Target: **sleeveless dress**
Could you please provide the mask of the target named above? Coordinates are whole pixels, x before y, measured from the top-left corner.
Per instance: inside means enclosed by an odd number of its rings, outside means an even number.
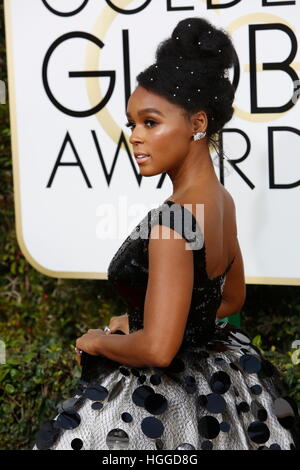
[[[83,352],[81,359],[82,370],[77,389],[71,397],[58,404],[58,413],[56,417],[42,424],[37,434],[33,450],[113,450],[117,449],[140,450],[264,450],[271,449],[292,450],[300,448],[300,420],[296,402],[290,397],[277,368],[264,357],[245,332],[227,322],[216,319],[216,312],[220,304],[226,276],[233,260],[222,275],[209,279],[206,270],[205,245],[202,232],[193,214],[180,204],[167,200],[160,206],[149,211],[122,244],[113,257],[108,268],[108,280],[126,302],[130,333],[143,328],[143,310],[148,278],[148,244],[151,227],[157,223],[169,226],[183,236],[193,252],[194,262],[194,283],[190,309],[181,347],[169,367],[129,367],[101,356],[94,356]]]

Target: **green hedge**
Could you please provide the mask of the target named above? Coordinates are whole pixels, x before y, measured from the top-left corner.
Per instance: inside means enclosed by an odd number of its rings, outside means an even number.
[[[8,104],[0,106],[0,247],[0,338],[6,343],[6,364],[0,364],[0,449],[31,449],[35,441],[35,435],[40,423],[53,417],[56,412],[56,406],[59,401],[70,396],[80,375],[80,369],[75,360],[74,349],[76,338],[91,328],[101,328],[108,322],[109,317],[123,312],[125,306],[110,288],[106,281],[88,280],[76,280],[49,278],[32,268],[21,253],[16,240]],[[257,286],[247,285],[247,301],[241,313],[241,326],[253,339],[253,343],[279,368],[290,391],[300,407],[300,375],[296,357],[299,349],[292,354],[291,343],[299,338],[300,324],[300,296],[299,287],[277,286]],[[4,36],[3,3],[0,7],[0,57],[1,79],[7,81]]]

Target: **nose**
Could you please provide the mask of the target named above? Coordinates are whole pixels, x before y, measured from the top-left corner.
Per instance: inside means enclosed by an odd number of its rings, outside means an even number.
[[[133,145],[137,143],[141,143],[144,140],[141,134],[141,132],[138,132],[136,126],[132,131],[131,135],[129,139],[130,143]]]

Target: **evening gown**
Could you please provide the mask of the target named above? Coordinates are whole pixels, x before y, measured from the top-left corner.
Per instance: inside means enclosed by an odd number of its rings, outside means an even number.
[[[224,273],[212,279],[207,276],[204,236],[194,215],[184,205],[168,200],[147,213],[122,244],[113,257],[108,268],[108,280],[123,299],[127,308],[130,333],[143,328],[143,310],[148,278],[148,244],[151,227],[157,223],[169,226],[186,239],[186,246],[193,250],[194,266],[194,283],[190,309],[182,343],[176,355],[168,367],[130,367],[101,356],[94,356],[83,352],[81,358],[82,372],[72,396],[58,404],[56,416],[41,425],[36,435],[33,450],[112,450],[117,449],[140,450],[292,450],[300,448],[300,420],[296,402],[287,394],[287,389],[277,368],[264,357],[245,332],[223,320],[216,319],[216,312],[221,302],[226,275],[233,261],[228,266]]]

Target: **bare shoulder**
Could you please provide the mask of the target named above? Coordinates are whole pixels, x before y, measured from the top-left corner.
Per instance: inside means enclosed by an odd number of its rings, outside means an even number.
[[[217,187],[220,192],[220,193],[223,198],[225,203],[230,207],[235,210],[235,205],[234,200],[232,196],[229,191],[225,188],[223,184],[219,183]]]
[[[236,219],[236,211],[234,199],[228,190],[219,182],[218,183],[204,188],[199,188],[199,187],[190,189],[189,191],[182,195],[180,199],[173,199],[177,202],[183,205],[190,205],[193,213],[196,217],[196,210],[197,204],[204,204],[205,208],[205,214],[206,220],[212,219],[214,227],[218,222],[218,218],[221,224],[222,219],[226,218],[227,224],[225,225],[231,226],[231,233],[237,236]],[[218,216],[222,214],[222,218]]]
[[[204,188],[192,188],[187,192],[179,200],[173,199],[182,204],[189,204],[188,210],[191,210],[202,230],[204,225],[204,217],[206,230],[208,240],[213,240],[212,244],[213,246],[212,253],[210,256],[207,250],[207,255],[211,260],[210,265],[218,264],[218,258],[224,259],[222,265],[227,266],[234,256],[238,249],[237,244],[237,232],[236,211],[234,199],[228,190],[220,182],[214,183]],[[203,204],[202,208],[198,213],[197,208],[197,204]],[[224,246],[228,247],[224,253]],[[216,272],[221,272],[219,268]],[[206,243],[207,246],[211,243]]]
[[[237,237],[237,230],[236,213],[236,209],[235,202],[232,196],[228,190],[220,183],[221,190],[224,198],[224,212],[225,216],[229,217],[231,222],[232,230],[234,236]]]
[[[219,182],[209,185],[204,188],[194,187],[184,193],[180,198],[180,200],[175,198],[176,202],[189,204],[196,203],[210,202],[210,201],[214,202],[218,201],[219,202],[225,201],[229,205],[233,207],[235,206],[233,198],[228,190],[224,187],[222,183]]]

